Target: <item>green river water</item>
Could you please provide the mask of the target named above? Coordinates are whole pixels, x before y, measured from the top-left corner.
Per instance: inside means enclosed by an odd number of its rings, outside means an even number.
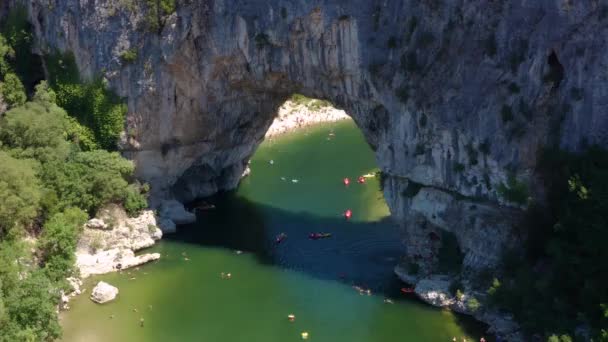
[[[376,171],[374,156],[352,120],[308,128],[263,143],[251,161],[252,174],[242,181],[237,191],[208,199],[217,209],[199,212],[197,224],[180,227],[177,234],[167,236],[149,251],[161,252],[162,259],[134,270],[90,278],[85,281],[87,292],[71,301],[71,310],[62,314],[63,341],[140,341],[273,342],[302,341],[301,332],[308,332],[310,341],[382,342],[387,341],[451,341],[453,336],[470,341],[480,340],[482,328],[468,319],[426,305],[398,291],[402,285],[391,271],[403,252],[398,228],[392,224],[376,178],[369,178],[365,184],[357,184],[357,176]],[[102,306],[88,300],[91,287],[100,279],[120,288],[119,298]],[[331,239],[309,240],[309,232],[331,232]],[[348,222],[341,216],[345,209],[352,209],[354,217]],[[371,295],[360,294],[352,285],[371,289]],[[280,232],[288,236],[280,245],[274,242]],[[343,177],[351,177],[351,186],[345,187],[342,182]],[[231,279],[222,279],[221,272],[232,274]],[[288,322],[287,314],[296,315],[295,322]],[[384,301],[391,297],[393,304]]]

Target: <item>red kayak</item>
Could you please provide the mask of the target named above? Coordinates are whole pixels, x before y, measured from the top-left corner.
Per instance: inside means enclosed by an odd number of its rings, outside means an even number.
[[[352,216],[352,211],[349,209],[344,212],[344,216],[347,220],[351,218]]]
[[[401,288],[401,292],[405,294],[414,293],[414,288]]]
[[[358,183],[360,184],[364,184],[365,182],[365,178],[363,176],[359,176],[361,177],[358,177]]]
[[[348,178],[344,178],[343,181],[344,185],[347,186],[350,184],[350,179]]]

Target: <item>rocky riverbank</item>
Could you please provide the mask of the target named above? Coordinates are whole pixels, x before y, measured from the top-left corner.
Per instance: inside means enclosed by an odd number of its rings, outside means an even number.
[[[162,256],[158,253],[146,253],[135,256],[135,252],[153,246],[164,234],[158,226],[156,216],[152,210],[145,210],[138,217],[130,218],[120,206],[110,205],[98,212],[97,217],[90,220],[84,226],[77,246],[75,266],[79,273],[80,277],[73,277],[66,279],[72,290],[62,294],[62,300],[61,309],[65,310],[69,309],[69,302],[71,298],[84,292],[82,288],[82,280],[92,275],[96,275],[123,270],[157,260]]]
[[[477,320],[486,324],[489,326],[488,333],[496,336],[502,340],[512,342],[523,342],[525,339],[518,324],[514,320],[512,316],[506,313],[493,310],[479,304],[480,302],[484,302],[485,293],[473,290],[470,285],[466,283],[462,284],[463,289],[457,295],[453,295],[450,290],[450,285],[454,279],[447,275],[431,275],[424,277],[409,274],[406,269],[401,266],[396,266],[395,271],[396,275],[403,281],[414,286],[414,292],[418,298],[427,303],[436,307],[447,308],[455,312],[472,316]]]
[[[298,101],[290,100],[286,101],[279,109],[278,115],[266,133],[265,137],[270,138],[293,131],[297,129],[325,122],[335,122],[351,118],[344,111],[335,108],[325,101],[305,98]]]

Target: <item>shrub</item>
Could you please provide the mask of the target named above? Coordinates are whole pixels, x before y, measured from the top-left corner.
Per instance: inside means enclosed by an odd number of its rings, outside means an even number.
[[[36,177],[35,172],[36,166],[34,162],[25,160],[18,160],[13,158],[3,151],[0,151],[0,238],[10,230],[17,227],[27,227],[31,224],[38,213],[38,206],[41,196],[41,192],[40,183]]]
[[[19,106],[24,104],[27,99],[25,92],[25,89],[19,78],[16,74],[12,73],[8,73],[4,76],[4,80],[0,84],[0,92],[4,100],[10,107],[14,107]]]
[[[472,312],[474,312],[478,311],[481,306],[481,304],[476,298],[472,297],[467,302],[467,308]]]
[[[128,215],[132,217],[137,216],[141,211],[147,207],[147,201],[145,197],[141,193],[139,188],[132,185],[128,187],[126,193],[125,191],[125,196],[123,200],[125,209]]]
[[[79,234],[88,217],[86,213],[77,208],[68,208],[63,212],[54,215],[45,223],[43,231],[38,242],[39,248],[41,255],[41,261],[48,278],[55,282],[58,282],[71,275],[75,259],[74,252],[75,252]]]
[[[78,123],[88,128],[94,134],[96,144],[105,149],[114,150],[120,135],[124,128],[124,122],[127,111],[127,107],[121,99],[112,92],[108,90],[101,79],[97,79],[91,82],[81,82],[79,73],[73,55],[69,54],[64,55],[54,54],[46,57],[46,62],[50,77],[49,83],[56,94],[58,105],[66,110],[69,115],[77,119]]]
[[[132,48],[122,52],[120,55],[121,60],[126,64],[135,62],[136,61],[138,56],[137,51],[136,49]]]
[[[176,0],[145,0],[146,5],[147,9],[145,19],[146,25],[148,30],[155,32],[160,32],[164,26],[167,17],[176,11]]]

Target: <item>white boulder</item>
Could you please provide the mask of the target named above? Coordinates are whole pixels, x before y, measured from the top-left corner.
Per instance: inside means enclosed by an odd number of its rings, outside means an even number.
[[[101,304],[106,303],[115,299],[119,292],[117,288],[107,283],[100,281],[95,287],[92,292],[90,299],[95,302]]]

